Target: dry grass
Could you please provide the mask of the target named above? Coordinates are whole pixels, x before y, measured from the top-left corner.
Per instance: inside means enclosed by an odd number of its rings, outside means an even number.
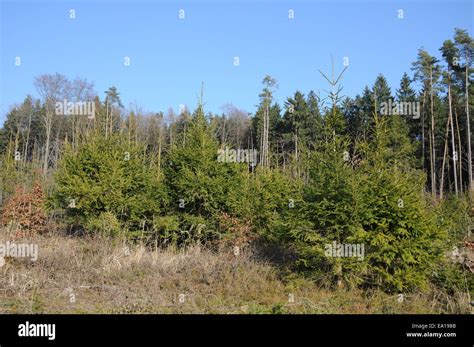
[[[335,291],[319,288],[313,283],[303,278],[284,280],[280,278],[277,269],[268,263],[256,259],[248,249],[235,256],[232,251],[216,253],[196,246],[184,250],[168,249],[151,249],[139,244],[133,245],[96,237],[73,237],[52,233],[25,239],[16,239],[15,243],[36,243],[39,249],[39,256],[37,262],[16,258],[8,258],[0,270],[0,312],[11,313],[417,313],[470,312],[469,303],[465,297],[453,298],[435,297],[442,294],[420,294],[409,296],[404,303],[397,302],[398,297],[376,292],[370,295],[358,290],[345,290]],[[0,234],[0,242],[13,241],[12,236],[3,230]]]

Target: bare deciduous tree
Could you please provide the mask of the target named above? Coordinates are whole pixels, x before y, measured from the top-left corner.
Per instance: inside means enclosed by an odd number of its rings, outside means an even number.
[[[45,131],[44,157],[43,158],[43,175],[46,175],[48,170],[51,141],[53,127],[53,123],[55,116],[55,103],[63,98],[67,95],[68,87],[68,81],[66,77],[57,73],[53,75],[47,74],[41,75],[34,80],[35,87],[43,102],[46,111],[42,117],[42,121]]]

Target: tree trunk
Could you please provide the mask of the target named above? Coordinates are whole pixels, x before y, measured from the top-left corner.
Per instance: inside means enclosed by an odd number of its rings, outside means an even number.
[[[423,91],[423,99],[422,104],[423,102],[422,111],[422,154],[422,162],[423,170],[425,170],[425,153],[426,149],[425,138],[425,111],[424,113],[425,105],[425,91]]]
[[[299,173],[298,156],[298,135],[296,130],[295,135],[295,157],[296,173],[296,177],[299,178]]]
[[[465,53],[466,55],[465,81],[466,107],[466,117],[467,139],[467,146],[468,166],[469,188],[472,194],[474,191],[473,172],[472,163],[471,140],[470,122],[469,107],[469,80],[468,82],[469,62],[468,52],[467,49]]]
[[[448,138],[449,130],[450,118],[448,115],[447,125],[446,123],[445,142],[444,151],[443,156],[441,172],[440,185],[440,200],[444,199],[443,198],[444,192],[444,181],[445,169],[446,159],[448,148]]]
[[[43,171],[43,176],[46,176],[48,168],[49,162],[50,140],[51,142],[52,121],[52,115],[49,109],[46,110],[45,121],[45,131],[46,135],[45,144],[44,156]]]
[[[29,118],[27,131],[27,135],[25,144],[24,149],[23,159],[25,164],[28,157],[28,149],[30,136],[31,132],[32,114],[33,113],[30,113]]]
[[[431,166],[432,170],[431,174],[432,188],[432,194],[435,199],[437,193],[436,184],[436,163],[435,132],[434,108],[434,101],[433,78],[433,73],[431,65],[430,67],[430,96],[431,100],[430,104],[431,112],[431,153],[432,151],[431,158]]]
[[[108,103],[108,99],[106,96],[106,109],[105,126],[105,137],[107,140],[108,136],[108,116],[109,110]]]
[[[458,137],[458,149],[459,153],[458,153],[459,173],[459,188],[461,195],[463,192],[463,179],[462,158],[462,145],[461,140],[459,123],[457,114],[456,107],[454,107],[454,119],[456,124],[456,128]]]
[[[458,196],[457,170],[456,162],[457,158],[457,156],[455,144],[455,137],[452,110],[451,90],[450,85],[450,78],[448,74],[448,94],[449,112],[449,116],[451,128],[451,133],[452,153],[454,181],[455,191],[456,196]],[[449,75],[449,70],[448,73]]]

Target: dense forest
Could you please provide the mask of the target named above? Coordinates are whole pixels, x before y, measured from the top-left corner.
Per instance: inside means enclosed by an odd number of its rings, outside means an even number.
[[[446,297],[460,296],[456,308],[444,306],[444,311],[466,312],[473,293],[472,228],[474,190],[471,135],[474,87],[469,83],[473,73],[474,41],[466,30],[455,29],[453,38],[442,42],[438,52],[413,51],[414,63],[400,77],[399,86],[393,91],[383,74],[377,76],[372,86],[367,86],[355,97],[344,96],[344,74],[350,72],[350,66],[333,62],[319,71],[327,83],[308,91],[295,91],[282,105],[275,101],[274,94],[278,87],[278,76],[263,76],[261,94],[255,95],[256,109],[252,114],[229,103],[220,115],[206,111],[206,85],[197,86],[200,96],[194,109],[182,104],[177,111],[143,112],[139,105],[124,108],[119,90],[113,86],[100,95],[85,78],[72,79],[59,73],[38,76],[33,82],[38,98],[29,95],[19,104],[12,106],[0,131],[0,182],[1,222],[10,235],[21,239],[56,231],[74,238],[103,237],[111,244],[118,242],[148,247],[185,249],[199,245],[212,253],[227,252],[236,256],[252,248],[263,257],[281,255],[276,263],[281,276],[301,278],[333,290],[352,289],[405,295],[438,291]]]

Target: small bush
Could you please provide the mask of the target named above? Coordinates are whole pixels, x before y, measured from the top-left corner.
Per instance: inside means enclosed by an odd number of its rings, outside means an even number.
[[[153,218],[161,213],[166,203],[166,193],[159,172],[145,152],[145,148],[138,144],[130,143],[123,136],[116,135],[106,139],[100,136],[92,137],[75,151],[70,147],[66,148],[55,176],[56,186],[49,200],[50,207],[63,209],[69,222],[73,224],[98,228],[106,220],[117,221],[122,229],[126,230],[130,237],[140,235],[144,231],[153,229]]]
[[[219,242],[220,247],[233,246],[243,247],[249,244],[256,239],[256,234],[251,225],[248,221],[244,221],[238,218],[232,216],[226,213],[222,213],[219,218],[219,230],[221,235],[223,235],[221,240]]]
[[[367,263],[356,258],[326,256],[326,245],[340,244],[359,244],[363,242],[358,234],[360,227],[355,217],[356,205],[357,181],[354,177],[355,173],[350,165],[344,161],[344,152],[345,144],[342,140],[334,144],[330,144],[322,148],[313,157],[310,167],[309,180],[303,190],[303,200],[296,216],[301,216],[294,228],[289,230],[289,238],[296,248],[299,258],[298,264],[312,277],[324,280],[324,283],[353,286],[362,284],[367,273]]]
[[[449,295],[453,295],[457,292],[465,293],[470,292],[470,296],[474,295],[474,277],[471,273],[467,271],[463,271],[462,267],[458,264],[452,263],[448,260],[444,261],[434,268],[432,275],[432,282],[440,289],[444,291]]]
[[[44,231],[46,223],[46,215],[44,207],[45,200],[40,183],[36,183],[32,191],[30,192],[26,191],[25,187],[16,186],[15,192],[6,203],[1,218],[1,225],[9,225],[16,229],[19,234],[36,234]]]
[[[205,118],[201,105],[195,112],[187,130],[185,143],[173,147],[167,159],[164,172],[167,189],[170,193],[170,211],[177,216],[179,223],[179,229],[175,226],[173,221],[167,217],[158,222],[166,225],[157,225],[162,229],[166,229],[166,238],[181,242],[188,242],[192,239],[202,242],[212,242],[221,239],[224,228],[219,228],[220,218],[223,214],[232,215],[243,220],[249,216],[254,206],[250,206],[251,178],[248,172],[248,165],[243,163],[221,162],[217,161],[219,146],[213,134],[213,130]],[[175,229],[176,235],[171,235],[173,231],[169,228],[171,224]]]
[[[114,237],[118,236],[121,232],[121,224],[117,218],[113,213],[109,212],[102,212],[99,216],[93,217],[88,221],[86,225],[86,229],[90,232],[100,234],[106,236]]]
[[[366,246],[366,259],[369,271],[366,282],[388,291],[411,291],[417,289],[423,290],[428,288],[428,282],[433,269],[442,259],[447,234],[445,230],[438,228],[435,221],[435,216],[432,210],[425,200],[421,192],[425,182],[422,174],[414,170],[405,171],[394,167],[390,168],[386,167],[379,172],[376,168],[367,167],[358,175],[359,185],[356,215],[356,219],[360,226],[357,236]]]
[[[458,244],[467,238],[471,220],[469,213],[469,202],[467,198],[462,196],[460,197],[451,196],[445,200],[441,201],[436,210],[438,216],[437,221],[439,228],[446,230],[449,240],[450,247],[451,246]]]

